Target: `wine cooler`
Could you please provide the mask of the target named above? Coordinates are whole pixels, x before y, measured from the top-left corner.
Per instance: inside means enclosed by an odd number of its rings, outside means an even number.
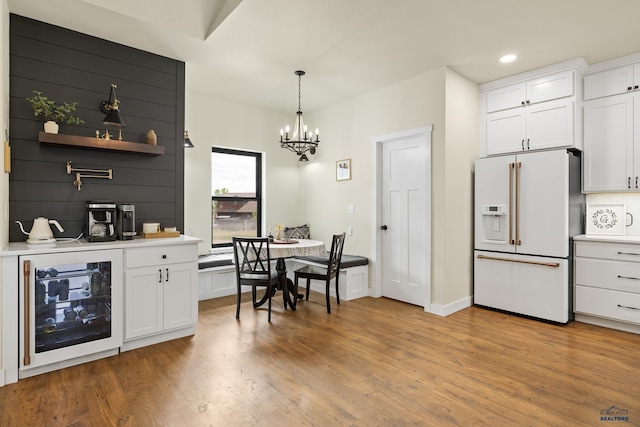
[[[21,311],[20,356],[20,377],[29,376],[29,372],[39,373],[48,370],[41,368],[50,365],[54,368],[90,360],[90,356],[110,351],[115,353],[122,344],[123,326],[123,288],[122,250],[97,250],[93,251],[60,253],[25,256],[20,257],[21,274],[20,287]]]

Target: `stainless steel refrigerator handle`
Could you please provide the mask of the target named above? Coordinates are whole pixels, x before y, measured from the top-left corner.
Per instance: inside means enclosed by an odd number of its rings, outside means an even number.
[[[519,237],[519,225],[520,191],[520,176],[521,162],[519,162],[514,165],[516,166],[515,177],[516,206],[515,205],[516,210],[515,227],[515,245],[521,245],[521,241]]]
[[[515,164],[513,163],[509,163],[509,205],[508,209],[509,227],[509,244],[514,244],[515,242],[513,238],[513,228],[512,224],[513,210],[512,206],[513,186],[513,171]]]
[[[557,268],[561,265],[559,263],[543,262],[534,261],[518,260],[497,257],[493,257],[482,255],[477,255],[477,259],[483,259],[501,261],[517,263],[529,264],[545,266],[550,267]]]
[[[30,261],[26,259],[23,263],[24,295],[24,318],[23,320],[24,324],[23,328],[24,338],[24,357],[23,362],[24,366],[30,365]]]

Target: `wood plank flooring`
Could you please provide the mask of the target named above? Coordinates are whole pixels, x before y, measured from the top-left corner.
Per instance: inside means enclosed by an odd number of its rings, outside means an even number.
[[[128,352],[110,358],[30,378],[0,388],[0,425],[5,426],[426,426],[571,426],[640,425],[640,336],[575,322],[562,327],[471,306],[446,318],[424,313],[422,309],[392,300],[365,298],[332,305],[332,314],[326,314],[323,295],[313,292],[310,301],[300,302],[298,312],[284,311],[278,294],[270,325],[265,309],[254,310],[245,295],[239,322],[235,318],[235,296],[201,302],[197,335]],[[601,412],[613,406],[627,411],[628,423],[600,421]]]

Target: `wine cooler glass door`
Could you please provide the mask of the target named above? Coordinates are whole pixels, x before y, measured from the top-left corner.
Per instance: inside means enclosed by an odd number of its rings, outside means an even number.
[[[123,289],[122,250],[98,250],[92,251],[36,255],[20,257],[21,273],[20,288],[21,306],[20,326],[21,372],[117,348],[122,345],[123,315]]]

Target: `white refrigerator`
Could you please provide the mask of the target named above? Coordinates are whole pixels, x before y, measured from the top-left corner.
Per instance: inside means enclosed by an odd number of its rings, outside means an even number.
[[[475,164],[475,204],[474,299],[475,304],[555,322],[566,323],[573,319],[572,302],[572,237],[583,233],[584,196],[580,186],[581,171],[579,154],[563,150],[554,150],[478,159]]]

